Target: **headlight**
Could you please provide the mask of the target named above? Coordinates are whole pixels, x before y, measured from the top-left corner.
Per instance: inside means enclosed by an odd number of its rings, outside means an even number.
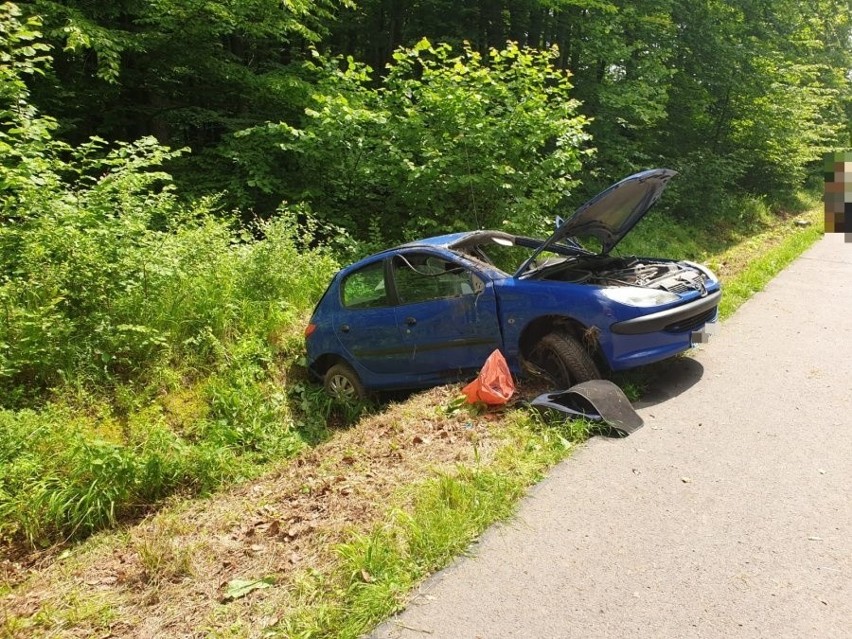
[[[680,299],[676,294],[662,290],[649,289],[637,287],[611,287],[602,289],[601,293],[610,300],[623,304],[636,307],[650,307],[662,305],[677,301]]]

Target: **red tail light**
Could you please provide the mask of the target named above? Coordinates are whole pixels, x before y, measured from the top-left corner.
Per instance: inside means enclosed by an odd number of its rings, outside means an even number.
[[[317,325],[313,323],[309,323],[306,327],[304,331],[304,335],[306,339],[307,338],[316,330],[317,326]]]

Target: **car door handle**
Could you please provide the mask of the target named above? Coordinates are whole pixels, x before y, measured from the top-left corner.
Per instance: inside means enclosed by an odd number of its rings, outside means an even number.
[[[346,333],[347,333],[351,330],[350,329],[349,325],[345,324],[342,324],[340,328],[341,332]]]
[[[405,321],[408,326],[412,326],[416,324],[417,322],[416,318],[409,316],[411,317],[407,317]]]

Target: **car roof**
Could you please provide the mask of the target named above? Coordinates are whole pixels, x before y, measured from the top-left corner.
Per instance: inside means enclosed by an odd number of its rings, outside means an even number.
[[[448,234],[427,238],[417,240],[401,245],[395,248],[408,248],[422,246],[437,247],[441,247],[445,248],[467,237],[478,233],[478,231],[469,231],[450,234]]]
[[[442,235],[419,239],[414,241],[392,247],[370,255],[348,265],[341,270],[338,275],[347,274],[365,265],[382,259],[400,249],[425,248],[441,249],[455,252],[454,247],[464,244],[465,239],[473,239],[481,235],[503,234],[499,232],[476,230]]]
[[[377,258],[382,257],[397,250],[422,247],[427,248],[439,248],[448,249],[450,245],[469,237],[476,235],[479,231],[470,231],[443,235],[420,239],[414,241],[388,248],[360,259],[351,265],[346,267],[348,271],[350,267],[373,261]]]

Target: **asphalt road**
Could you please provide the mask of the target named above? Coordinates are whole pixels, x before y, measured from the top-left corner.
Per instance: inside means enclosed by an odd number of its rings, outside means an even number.
[[[646,426],[625,440],[594,439],[535,488],[512,521],[487,532],[466,557],[426,582],[405,612],[378,628],[373,638],[459,639],[640,637],[645,638],[852,638],[852,244],[844,244],[842,235],[826,236],[737,312],[694,357],[676,361],[639,409]]]

